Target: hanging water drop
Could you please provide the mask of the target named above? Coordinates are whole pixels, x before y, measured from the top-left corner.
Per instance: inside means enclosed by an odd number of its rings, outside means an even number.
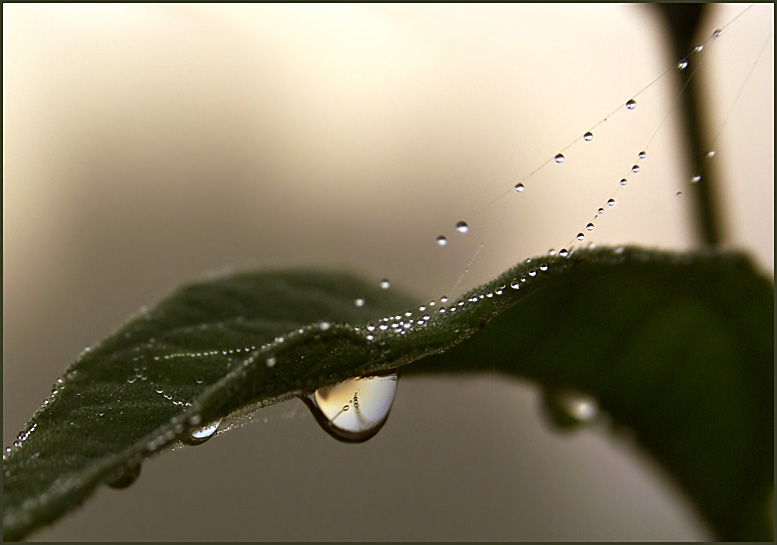
[[[712,36],[713,39],[717,39],[722,33],[722,29],[717,29],[713,31]]]
[[[569,254],[568,250],[565,248],[561,248],[563,249],[559,250],[559,256],[563,257],[567,257]]]
[[[640,167],[638,164],[634,164],[636,165],[633,165],[631,170],[632,170],[633,173],[637,173],[640,171]]]
[[[627,184],[628,180],[626,178],[622,178],[620,181],[620,185],[625,186]]]
[[[683,70],[687,68],[689,63],[687,59],[683,59],[677,64],[677,68],[680,70]]]
[[[598,215],[602,215],[604,212],[605,211],[604,208],[600,207],[597,212]]]
[[[363,307],[365,303],[365,300],[362,298],[359,298],[355,299],[354,303],[356,307]]]
[[[441,235],[439,235],[436,240],[437,245],[441,246],[445,246],[447,243],[447,239],[445,236]]]
[[[596,226],[592,223],[589,223],[586,225],[586,229],[589,231],[593,231],[595,227]]]
[[[584,141],[589,142],[593,140],[593,133],[589,131],[583,135],[583,137]]]
[[[683,194],[681,191],[677,191],[679,192],[676,192],[675,197],[677,198],[681,198]]]
[[[216,432],[222,420],[219,419],[207,425],[189,431],[188,435],[181,439],[183,442],[189,445],[199,445],[210,439]]]
[[[714,150],[711,150],[706,153],[706,157],[710,158],[714,157],[716,153]]]
[[[701,180],[701,176],[700,175],[696,175],[691,178],[691,183],[696,183],[700,181]]]
[[[456,231],[462,234],[466,234],[469,230],[469,227],[467,223],[463,221],[460,221],[456,223],[455,227]]]
[[[563,154],[559,153],[554,158],[555,162],[559,164],[563,163],[565,160],[565,158]]]
[[[396,394],[397,382],[396,371],[388,374],[354,378],[333,385],[320,388],[310,395],[301,397],[323,429],[337,439],[346,442],[362,442],[374,436],[386,422]]]
[[[632,110],[634,110],[636,107],[636,101],[635,99],[631,99],[627,101],[626,105],[627,109]]]
[[[583,241],[585,238],[585,234],[581,232],[579,233],[578,233],[576,237],[578,241]]]
[[[380,287],[383,289],[389,289],[390,285],[390,283],[388,279],[383,279],[380,283]]]
[[[699,52],[703,50],[704,49],[704,45],[702,44],[700,44],[696,46],[695,45],[694,52]]]
[[[615,200],[611,198],[609,200],[608,198],[607,204],[610,208],[611,207],[615,206]]]
[[[524,192],[525,189],[524,184],[520,183],[519,183],[514,186],[516,192],[520,193]]]
[[[108,479],[105,483],[110,487],[116,489],[123,489],[128,487],[134,483],[138,479],[141,468],[141,464],[134,464],[126,467],[117,472],[113,477]]]
[[[265,365],[269,368],[270,368],[274,367],[277,362],[276,358],[272,356],[265,359]]]
[[[646,158],[646,151],[642,150],[644,151],[640,151],[638,155],[639,159],[642,160]]]

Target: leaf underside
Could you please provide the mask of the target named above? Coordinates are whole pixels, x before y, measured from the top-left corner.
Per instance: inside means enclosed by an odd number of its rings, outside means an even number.
[[[631,429],[641,446],[663,466],[693,502],[720,539],[772,540],[773,450],[773,283],[757,274],[747,259],[740,254],[660,252],[629,248],[578,250],[567,257],[547,256],[522,263],[456,301],[420,308],[396,289],[382,290],[348,274],[310,271],[255,272],[229,275],[185,286],[151,310],[141,312],[104,341],[84,351],[68,369],[3,458],[3,539],[20,539],[79,505],[101,483],[115,481],[149,456],[183,440],[193,428],[352,377],[395,369],[402,375],[497,372],[538,382],[548,392],[570,390],[593,396],[615,424]],[[354,305],[356,298],[365,298],[365,306]]]

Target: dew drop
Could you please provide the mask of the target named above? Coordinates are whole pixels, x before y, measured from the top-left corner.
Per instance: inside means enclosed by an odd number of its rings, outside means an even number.
[[[589,131],[583,135],[583,137],[584,141],[589,142],[593,140],[593,133]]]
[[[323,429],[337,439],[346,442],[362,442],[374,436],[386,422],[395,397],[397,385],[397,373],[393,373],[354,378],[316,390],[313,394],[301,397]]]
[[[564,257],[568,257],[569,253],[569,251],[565,248],[561,248],[563,249],[559,250],[559,256]]]
[[[199,445],[210,439],[216,432],[222,420],[217,420],[207,425],[189,431],[188,435],[181,439],[183,442],[189,445]]]
[[[447,303],[449,299],[448,298],[448,297],[444,295],[440,298],[440,302],[443,303]]]
[[[390,287],[390,283],[388,279],[383,279],[380,283],[380,287],[383,289],[387,289]]]
[[[701,180],[701,176],[700,175],[696,175],[691,178],[691,183],[696,183],[700,181]]]
[[[513,279],[510,284],[510,287],[515,290],[521,289],[520,288],[520,283],[517,279]]]
[[[638,155],[639,159],[642,160],[646,158],[646,155],[647,157],[646,151],[642,150],[644,151],[640,151]]]
[[[685,70],[688,66],[688,64],[689,64],[687,59],[682,59],[677,65],[677,69],[681,70]]]
[[[712,36],[713,39],[717,39],[722,33],[722,29],[715,29],[717,30],[713,31]]]
[[[274,367],[277,362],[276,358],[271,356],[272,357],[268,357],[265,361],[265,365],[269,368],[270,368]]]
[[[615,206],[615,200],[611,198],[612,199],[608,199],[607,204],[610,208],[611,207]]]
[[[141,464],[133,464],[122,469],[113,477],[106,481],[106,484],[110,487],[116,489],[123,489],[128,487],[134,483],[138,479],[141,469]]]
[[[540,270],[543,272],[547,272],[549,267],[548,266],[546,263],[544,263],[540,265]]]
[[[441,246],[445,246],[447,243],[447,239],[445,236],[441,235],[437,237],[436,240],[437,245]]]
[[[680,191],[678,191],[677,193],[676,191],[675,197],[677,198],[681,198],[683,195],[684,194]]]
[[[711,158],[715,156],[716,154],[717,153],[713,150],[711,150],[706,153],[706,157]]]
[[[555,162],[559,164],[563,163],[565,160],[565,158],[563,154],[559,153],[554,158]]]
[[[586,229],[589,231],[593,231],[595,227],[593,223],[589,223],[586,225]]]
[[[466,234],[469,230],[469,227],[467,223],[463,221],[460,221],[456,223],[455,227],[456,231],[462,234]]]
[[[633,165],[631,170],[632,170],[633,173],[637,173],[640,171],[640,167],[638,164],[634,164],[636,165]]]
[[[605,211],[603,207],[602,209],[601,206],[597,211],[597,215],[602,215],[604,212]]]
[[[365,300],[362,298],[358,298],[354,300],[354,303],[356,307],[363,307],[365,304]]]
[[[632,110],[634,110],[636,107],[636,101],[633,99],[631,99],[627,101],[626,105],[627,109]]]
[[[519,183],[514,186],[516,192],[521,193],[525,191],[525,189],[524,184],[520,183]]]
[[[704,49],[704,45],[702,44],[700,44],[696,46],[695,45],[694,52],[700,52]]]
[[[543,413],[553,427],[560,431],[571,431],[579,428],[583,425],[593,423],[599,415],[599,409],[596,400],[589,396],[572,391],[564,390],[544,391],[542,402]]]
[[[626,178],[622,178],[620,181],[620,185],[625,186],[627,184],[628,180]]]
[[[583,241],[585,238],[585,234],[581,232],[579,233],[578,233],[576,237],[578,241]]]

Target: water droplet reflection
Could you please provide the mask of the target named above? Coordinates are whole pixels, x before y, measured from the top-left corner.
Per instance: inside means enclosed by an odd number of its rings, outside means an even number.
[[[397,385],[397,373],[392,373],[351,379],[318,389],[312,394],[301,397],[323,429],[328,433],[340,441],[357,443],[371,439],[382,427],[386,421],[395,397]]]
[[[561,431],[571,431],[584,425],[593,423],[600,415],[598,404],[595,399],[587,395],[568,390],[547,390],[543,393],[542,404],[542,409],[545,416],[553,427]]]
[[[183,442],[189,445],[199,445],[210,439],[216,432],[222,420],[217,420],[205,426],[191,430],[189,432],[188,436],[182,439]]]

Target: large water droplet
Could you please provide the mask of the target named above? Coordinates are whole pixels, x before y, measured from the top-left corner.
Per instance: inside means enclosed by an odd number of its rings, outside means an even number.
[[[141,469],[141,464],[133,464],[122,469],[113,477],[106,481],[106,484],[112,488],[117,489],[123,489],[128,487],[134,483],[139,476]]]
[[[634,164],[636,165],[633,165],[631,170],[632,170],[633,173],[637,173],[640,171],[640,167],[638,164]]]
[[[706,157],[711,158],[715,156],[716,154],[717,153],[713,150],[711,150],[706,153]]]
[[[589,396],[568,390],[551,390],[543,392],[542,406],[544,415],[555,428],[561,431],[571,431],[578,428],[582,425],[589,424],[596,420],[599,414],[599,409],[596,400]]]
[[[615,200],[611,198],[607,200],[607,205],[611,207],[615,206]]]
[[[456,231],[462,234],[466,234],[469,230],[469,227],[467,223],[463,221],[460,221],[456,223],[455,227]]]
[[[390,283],[388,279],[383,279],[380,283],[380,287],[383,289],[387,289],[390,287]]]
[[[583,135],[583,137],[584,141],[589,142],[593,140],[593,133],[589,131]]]
[[[576,237],[578,241],[583,241],[585,238],[585,234],[581,232],[579,233],[578,233]]]
[[[627,101],[626,105],[627,109],[632,110],[634,110],[636,107],[636,101],[633,99],[631,99]]]
[[[358,298],[354,300],[354,302],[355,306],[359,307],[363,307],[365,303],[365,300],[362,298]]]
[[[595,227],[596,226],[592,223],[589,223],[586,225],[586,229],[589,231],[593,231]]]
[[[722,33],[722,29],[716,29],[712,34],[713,39],[719,38]]]
[[[525,189],[524,184],[520,183],[519,183],[515,185],[515,191],[519,193],[525,192],[524,191]]]
[[[647,155],[646,151],[642,150],[644,151],[640,151],[638,155],[639,159],[641,160],[645,159]]]
[[[695,46],[694,50],[695,52],[699,52],[703,50],[704,49],[704,45],[702,44],[698,44],[700,45]]]
[[[323,429],[337,439],[346,442],[362,442],[372,437],[380,430],[387,420],[397,390],[397,373],[354,378],[333,385],[320,388],[310,395],[301,397]]]
[[[559,153],[554,158],[555,162],[559,164],[563,163],[565,160],[565,158],[563,154]]]
[[[691,183],[696,183],[700,181],[701,180],[701,176],[699,175],[695,175],[697,176],[693,176],[691,180]]]
[[[216,432],[222,420],[217,420],[207,425],[189,431],[188,435],[181,439],[183,442],[189,445],[199,445],[210,439]]]
[[[436,242],[439,246],[445,246],[447,243],[447,239],[445,236],[441,235],[437,237]]]
[[[683,59],[677,64],[677,68],[680,70],[683,70],[687,68],[689,63],[687,59]]]

